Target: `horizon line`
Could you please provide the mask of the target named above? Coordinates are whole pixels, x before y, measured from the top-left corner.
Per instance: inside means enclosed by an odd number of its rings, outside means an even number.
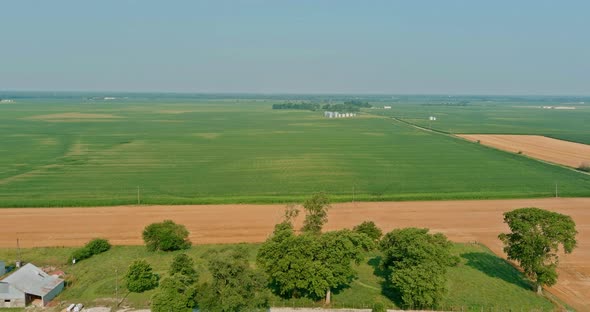
[[[568,94],[552,93],[548,94],[520,93],[457,93],[453,92],[449,93],[423,92],[425,93],[411,93],[363,92],[356,93],[336,92],[260,92],[246,91],[242,92],[238,91],[151,91],[137,91],[129,90],[125,91],[107,90],[56,90],[25,89],[21,90],[0,90],[0,94],[5,93],[24,93],[28,92],[33,93],[98,93],[102,94],[109,93],[136,94],[166,94],[195,95],[256,95],[275,96],[286,95],[291,96],[295,95],[305,96],[303,95],[326,96],[334,95],[337,96],[505,96],[528,97],[590,97],[590,94]]]

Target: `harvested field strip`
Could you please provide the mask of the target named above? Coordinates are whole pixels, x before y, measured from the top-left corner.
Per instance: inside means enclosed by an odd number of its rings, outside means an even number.
[[[78,246],[95,237],[106,237],[114,244],[127,245],[142,245],[141,232],[146,225],[156,221],[171,219],[186,225],[191,234],[191,240],[196,244],[251,242],[263,242],[272,231],[273,225],[281,220],[284,205],[194,205],[190,206],[130,206],[83,208],[50,208],[0,209],[0,247],[14,247],[17,236],[23,248],[42,246]],[[374,220],[385,232],[395,228],[411,226],[431,228],[433,232],[445,233],[451,240],[459,242],[482,242],[498,255],[503,255],[501,243],[497,238],[498,233],[508,230],[502,221],[502,213],[516,208],[533,206],[571,215],[577,224],[579,245],[573,254],[562,257],[559,270],[559,283],[550,289],[553,294],[581,311],[590,310],[590,303],[586,301],[590,296],[590,198],[550,198],[538,199],[467,201],[380,202],[335,203],[329,213],[328,229],[350,228],[365,220]]]
[[[507,151],[516,153],[520,152],[525,155],[531,157],[554,163],[576,168],[585,163],[590,163],[590,145],[566,141],[535,135],[503,135],[481,134],[458,134],[459,137],[475,142],[479,141],[482,144]]]

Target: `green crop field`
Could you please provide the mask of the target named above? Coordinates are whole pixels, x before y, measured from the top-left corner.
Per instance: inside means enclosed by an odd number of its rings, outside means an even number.
[[[60,98],[25,98],[0,106],[0,207],[106,205],[137,203],[138,194],[143,204],[226,203],[252,202],[259,203],[297,201],[315,191],[327,191],[334,201],[350,201],[353,195],[358,200],[458,199],[536,197],[554,196],[555,184],[559,185],[560,196],[590,196],[590,176],[438,134],[419,130],[385,116],[376,116],[370,108],[353,119],[325,119],[321,111],[271,110],[272,104],[283,100],[265,99],[162,97],[133,96],[107,101],[73,96]],[[562,120],[558,123],[565,128],[577,123]]]
[[[442,310],[483,311],[550,311],[554,309],[553,304],[545,298],[536,295],[530,285],[516,269],[483,246],[468,244],[455,244],[453,253],[460,257],[460,264],[448,270],[448,293],[441,306]],[[73,265],[66,264],[68,258],[74,249],[70,248],[38,248],[21,250],[22,259],[40,266],[52,266],[67,272],[68,288],[55,300],[69,302],[81,302],[91,306],[98,305],[111,305],[116,295],[115,286],[119,285],[119,298],[126,297],[124,305],[140,308],[148,306],[153,290],[140,294],[125,291],[123,277],[128,266],[134,259],[146,259],[162,277],[166,276],[169,264],[176,253],[148,252],[144,246],[115,246],[109,251]],[[378,268],[380,253],[368,253],[364,261],[355,268],[359,277],[351,283],[350,287],[336,291],[333,297],[333,307],[370,307],[379,300],[391,307],[396,307],[396,293],[391,290],[384,290],[383,285],[384,279]],[[202,245],[193,247],[186,252],[194,259],[202,281],[210,278],[207,268],[207,262],[219,249],[232,248],[232,245]],[[274,296],[271,300],[271,306],[319,307],[323,304],[306,299],[282,299]],[[0,249],[0,259],[13,260],[17,255],[15,249]],[[253,265],[259,245],[248,244]]]
[[[389,109],[376,109],[371,112],[383,116],[393,116],[420,126],[451,133],[472,134],[523,134],[542,135],[575,142],[590,144],[590,103],[579,99],[527,98],[494,98],[484,99],[464,97],[454,98],[437,97],[435,98],[411,97],[400,101],[380,103],[380,107],[388,105],[393,107]],[[561,106],[568,107],[576,107],[572,110],[566,109],[544,109],[544,107],[551,107]],[[436,121],[429,121],[430,116],[437,117]]]

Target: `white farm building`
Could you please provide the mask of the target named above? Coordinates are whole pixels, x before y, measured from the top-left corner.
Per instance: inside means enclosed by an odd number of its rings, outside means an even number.
[[[49,275],[37,267],[32,264],[27,264],[1,281],[0,282],[0,308],[5,307],[24,307],[32,303],[37,305],[44,306],[62,291],[64,287],[64,280],[55,276]]]

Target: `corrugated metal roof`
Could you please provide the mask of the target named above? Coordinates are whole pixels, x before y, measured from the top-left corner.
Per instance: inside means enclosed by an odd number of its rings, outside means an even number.
[[[2,281],[10,284],[23,292],[43,297],[57,286],[63,282],[63,280],[55,276],[50,276],[37,267],[29,263],[18,270],[3,280]]]
[[[0,300],[11,299],[17,299],[24,298],[24,293],[13,286],[9,284],[4,282],[0,282]]]

